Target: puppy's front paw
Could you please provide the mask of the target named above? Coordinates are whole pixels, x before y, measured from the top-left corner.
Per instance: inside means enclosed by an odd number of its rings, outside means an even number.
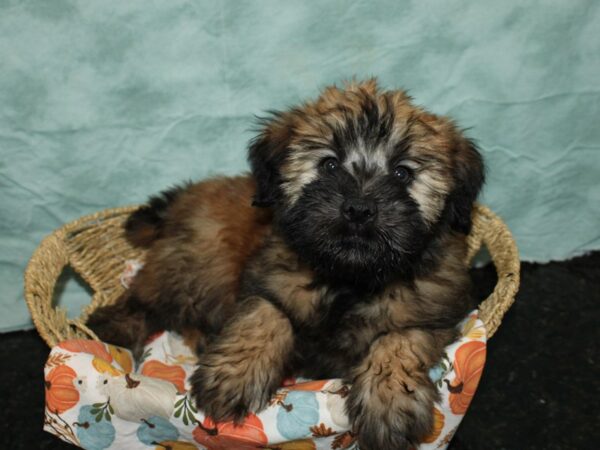
[[[433,426],[433,402],[436,396],[435,389],[427,384],[418,384],[408,380],[398,383],[399,380],[390,380],[379,385],[367,385],[359,383],[352,387],[347,402],[347,408],[354,430],[358,435],[359,449],[364,450],[406,450],[417,446],[420,440],[428,434]]]
[[[210,344],[206,352],[200,356],[199,366],[191,377],[192,393],[197,406],[216,421],[233,420],[239,422],[250,412],[257,412],[264,408],[283,380],[286,361],[293,352],[293,331],[289,320],[274,305],[259,297],[249,297],[242,305],[237,317],[229,324],[216,341]]]
[[[258,412],[267,406],[269,400],[279,386],[278,377],[273,375],[270,367],[258,367],[255,361],[245,361],[238,358],[231,358],[226,355],[212,354],[202,355],[203,360],[190,379],[192,395],[198,408],[202,410],[215,421],[233,420],[239,422],[243,420],[249,412]]]

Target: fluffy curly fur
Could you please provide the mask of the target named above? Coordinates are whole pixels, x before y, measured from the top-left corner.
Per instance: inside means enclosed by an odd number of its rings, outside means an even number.
[[[253,176],[213,179],[172,189],[153,199],[129,218],[126,231],[131,242],[148,248],[146,263],[131,287],[117,303],[97,310],[87,322],[101,338],[139,351],[149,334],[164,328],[188,335],[195,343],[201,362],[191,379],[192,392],[200,408],[215,419],[242,419],[248,412],[261,410],[286,376],[341,377],[352,384],[346,407],[363,450],[407,449],[430,431],[436,391],[427,372],[441,357],[444,347],[455,338],[455,327],[470,308],[465,236],[470,230],[472,205],[483,182],[483,164],[479,153],[450,120],[414,106],[403,91],[382,91],[373,80],[326,88],[316,100],[266,118],[248,151]]]

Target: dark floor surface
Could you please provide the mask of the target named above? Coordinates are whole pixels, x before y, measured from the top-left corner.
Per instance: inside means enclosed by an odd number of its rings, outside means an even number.
[[[451,445],[450,450],[533,450],[600,449],[600,374],[598,368],[598,344],[600,340],[600,251],[590,255],[565,262],[545,264],[523,264],[521,288],[516,302],[506,316],[498,332],[489,342],[488,359],[477,394]],[[75,448],[42,431],[43,404],[43,365],[49,350],[34,331],[0,334],[0,448],[14,450],[55,449],[71,449]],[[494,285],[495,274],[491,265],[472,271],[477,298],[484,298]]]

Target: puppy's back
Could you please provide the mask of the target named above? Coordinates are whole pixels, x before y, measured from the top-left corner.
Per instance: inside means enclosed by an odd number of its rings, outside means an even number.
[[[192,184],[188,184],[180,186],[176,186],[164,191],[157,195],[150,197],[147,203],[130,215],[125,224],[125,231],[127,239],[134,245],[139,247],[148,248],[157,239],[163,234],[164,226],[170,206],[175,203],[180,194],[184,192]]]
[[[134,242],[149,247],[145,266],[135,279],[132,290],[140,301],[152,309],[156,318],[170,322],[161,324],[173,330],[184,331],[188,328],[204,328],[207,333],[217,333],[231,311],[239,289],[241,274],[249,257],[260,248],[271,229],[271,214],[269,210],[252,207],[252,199],[256,188],[254,180],[248,176],[216,178],[172,189],[154,198],[128,220],[128,237]]]

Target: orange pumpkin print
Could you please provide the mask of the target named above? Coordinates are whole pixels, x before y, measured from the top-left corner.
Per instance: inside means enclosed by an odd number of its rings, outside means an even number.
[[[318,391],[322,390],[324,386],[328,383],[329,380],[312,380],[314,381],[299,382],[301,383],[293,384],[286,387],[290,391]]]
[[[172,383],[176,386],[179,393],[183,393],[186,392],[184,381],[185,383],[186,374],[182,367],[174,365],[165,364],[157,360],[150,360],[143,365],[142,374],[146,376],[163,379]]]
[[[94,357],[92,361],[92,366],[100,373],[107,373],[112,376],[116,376],[123,375],[123,372],[121,371],[105,360],[97,357]]]
[[[125,373],[131,373],[133,367],[133,363],[132,358],[128,352],[123,348],[111,345],[108,345],[109,352],[114,359],[121,367]]]
[[[450,408],[453,413],[461,415],[465,413],[471,401],[480,380],[486,356],[486,347],[485,343],[478,341],[470,341],[459,347],[455,354],[454,365],[456,376],[452,382],[445,381],[448,387],[450,393],[449,400]]]
[[[71,408],[77,404],[79,400],[79,392],[74,386],[73,382],[77,375],[73,369],[65,365],[61,365],[51,370],[45,378],[45,387],[46,405],[49,410],[54,413],[59,414]]]
[[[105,344],[97,341],[81,339],[74,339],[61,342],[58,345],[59,347],[72,352],[81,353],[88,353],[105,360],[110,363],[113,359],[111,355],[106,348]]]
[[[232,422],[225,422],[215,423],[212,419],[208,417],[194,429],[193,434],[194,439],[209,450],[255,450],[258,448],[264,448],[268,440],[266,435],[263,430],[263,425],[259,418],[253,414],[249,414],[242,424],[237,425]]]
[[[423,439],[421,443],[431,443],[435,441],[439,436],[444,426],[445,421],[444,416],[438,409],[434,407],[433,413],[434,419],[434,424],[433,429],[430,434]]]

